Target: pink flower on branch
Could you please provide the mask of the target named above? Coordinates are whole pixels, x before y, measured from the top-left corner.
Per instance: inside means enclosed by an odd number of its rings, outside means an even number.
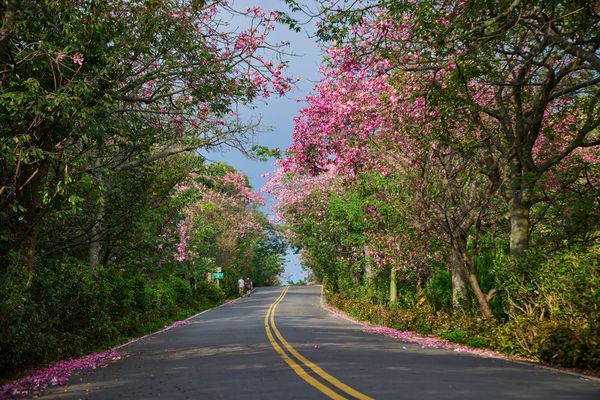
[[[74,53],[72,57],[73,63],[81,66],[83,64],[84,60],[84,58],[77,53]]]
[[[56,61],[59,62],[66,58],[66,54],[61,50],[57,52]]]

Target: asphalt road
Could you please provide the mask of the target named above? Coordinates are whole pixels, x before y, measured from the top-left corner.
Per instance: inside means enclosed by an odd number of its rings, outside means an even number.
[[[121,349],[130,355],[92,373],[73,376],[68,386],[54,388],[41,397],[50,399],[329,399],[476,399],[600,399],[600,381],[542,368],[535,365],[481,357],[436,349],[426,349],[383,336],[363,332],[361,326],[331,316],[320,307],[320,286],[282,288],[260,288],[251,296],[203,313],[191,319],[189,324],[154,335],[128,345]]]

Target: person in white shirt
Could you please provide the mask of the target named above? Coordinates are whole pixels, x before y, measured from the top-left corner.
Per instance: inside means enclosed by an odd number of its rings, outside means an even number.
[[[241,276],[238,282],[239,296],[243,296],[244,292],[245,282],[243,278]]]

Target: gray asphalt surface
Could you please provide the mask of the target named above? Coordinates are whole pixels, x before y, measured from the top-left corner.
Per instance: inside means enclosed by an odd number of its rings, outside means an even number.
[[[269,307],[281,293],[282,288],[257,288],[253,295],[208,311],[190,320],[190,324],[166,331],[133,343],[121,349],[130,355],[106,367],[72,377],[69,386],[54,388],[41,397],[46,399],[323,399],[327,397],[300,378],[274,350],[265,333],[264,318]],[[282,335],[296,350],[330,374],[368,396],[380,399],[600,399],[600,381],[542,368],[535,365],[461,354],[445,350],[427,349],[382,336],[363,332],[361,326],[331,316],[320,307],[320,286],[291,287],[276,310],[275,322]]]

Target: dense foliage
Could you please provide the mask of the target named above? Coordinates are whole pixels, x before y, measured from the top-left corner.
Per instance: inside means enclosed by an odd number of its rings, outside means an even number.
[[[326,52],[321,79],[296,121],[293,140],[267,187],[279,199],[279,212],[291,241],[302,250],[304,263],[331,293],[390,306],[390,312],[419,320],[399,327],[439,333],[469,324],[468,335],[481,336],[481,344],[566,365],[598,368],[598,299],[599,175],[600,78],[598,12],[585,2],[570,1],[496,2],[483,0],[452,2],[436,1],[322,1],[319,34]]]
[[[32,274],[16,254],[1,276],[0,312],[2,357],[0,361],[3,371],[9,372],[40,363],[91,351],[162,326],[167,322],[221,302],[227,296],[237,292],[236,283],[240,276],[248,276],[261,285],[275,284],[282,267],[286,248],[250,198],[257,199],[257,194],[249,190],[242,176],[225,164],[204,165],[196,156],[180,155],[153,165],[150,181],[145,189],[138,189],[152,200],[128,203],[127,213],[107,214],[107,218],[119,218],[111,225],[105,225],[110,234],[101,244],[101,261],[95,269],[90,268],[88,259],[89,243],[50,253],[35,263],[35,269]],[[72,227],[64,227],[64,220],[50,221],[44,228],[42,237],[57,243],[65,243],[72,234]],[[224,274],[224,284],[219,286],[206,276],[220,268]],[[183,173],[186,168],[190,171],[184,178],[163,181],[161,174]],[[231,177],[235,178],[236,186],[226,184]],[[83,214],[75,213],[71,219],[83,218]],[[156,187],[160,181],[166,186]]]
[[[0,2],[0,323],[0,369],[4,375],[37,364],[86,352],[112,344],[218,302],[236,291],[234,283],[242,274],[261,284],[275,284],[281,271],[284,244],[259,210],[262,198],[251,190],[246,177],[225,164],[206,164],[198,152],[228,146],[247,152],[256,123],[239,119],[236,108],[272,93],[281,94],[289,90],[291,81],[284,75],[285,63],[279,61],[281,44],[268,44],[267,38],[280,14],[260,9],[235,10],[224,1],[53,1],[20,2],[11,0]],[[219,287],[206,276],[220,268],[225,277]],[[227,21],[234,19],[241,25],[229,27]]]

